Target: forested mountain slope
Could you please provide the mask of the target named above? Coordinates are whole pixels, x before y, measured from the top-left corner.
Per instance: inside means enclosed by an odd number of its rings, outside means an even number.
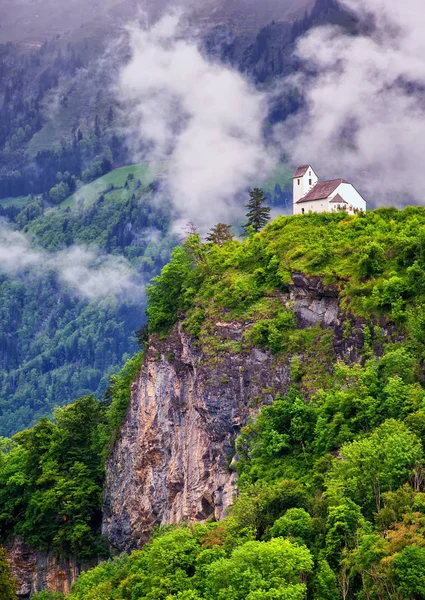
[[[382,209],[348,218],[345,214],[281,217],[244,241],[201,244],[196,236],[174,251],[171,260],[149,290],[149,323],[151,338],[144,357],[136,357],[110,390],[110,407],[86,399],[58,413],[56,426],[44,421],[32,430],[16,437],[10,452],[6,444],[0,468],[1,504],[6,507],[0,518],[2,541],[19,532],[40,549],[50,544],[60,553],[76,552],[84,557],[98,551],[100,497],[85,483],[92,472],[99,487],[102,466],[88,458],[108,454],[103,528],[113,546],[140,547],[155,524],[166,526],[156,531],[152,541],[127,557],[113,559],[81,576],[69,597],[73,600],[170,598],[192,600],[225,598],[244,599],[422,598],[425,565],[423,542],[424,513],[424,277],[423,235],[425,212],[421,207],[402,210]],[[96,416],[85,427],[83,451],[74,446],[72,430],[91,413]],[[234,508],[229,508],[236,482],[238,491]],[[133,418],[145,412],[152,423]],[[130,394],[131,376],[139,370]],[[64,485],[73,492],[64,496]]]
[[[143,297],[139,294],[116,295],[113,280],[104,284],[111,289],[110,295],[104,293],[98,298],[83,295],[59,279],[59,275],[45,267],[37,268],[30,264],[13,274],[3,274],[0,278],[1,309],[0,314],[0,434],[9,435],[29,426],[42,416],[50,414],[55,406],[67,404],[78,396],[93,393],[100,397],[105,389],[110,375],[118,371],[137,347],[136,333],[145,321]],[[15,230],[23,233],[38,251],[45,251],[43,262],[48,262],[50,257],[61,257],[64,251],[73,251],[74,246],[90,249],[101,256],[123,258],[133,267],[135,280],[140,290],[166,261],[176,239],[169,231],[171,219],[170,209],[165,201],[161,204],[154,196],[153,189],[129,173],[121,187],[111,184],[109,189],[97,191],[94,202],[76,202],[73,208],[48,208],[41,199],[32,201],[16,217]],[[3,233],[12,227],[3,225]],[[13,254],[12,244],[9,251]]]

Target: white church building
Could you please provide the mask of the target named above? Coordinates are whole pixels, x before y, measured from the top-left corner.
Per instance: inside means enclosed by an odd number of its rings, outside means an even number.
[[[367,205],[366,201],[352,185],[343,179],[338,179],[320,182],[318,176],[310,165],[301,165],[297,170],[293,179],[293,215],[305,214],[309,212],[319,213],[326,212],[332,212],[340,210],[345,210],[349,214],[355,214],[361,211],[366,212]]]

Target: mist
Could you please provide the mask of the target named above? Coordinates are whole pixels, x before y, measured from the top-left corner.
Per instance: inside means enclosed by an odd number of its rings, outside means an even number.
[[[59,280],[79,296],[94,301],[113,296],[119,299],[127,298],[134,300],[139,300],[143,297],[144,287],[135,281],[135,273],[128,261],[122,257],[101,254],[98,249],[93,249],[77,246],[55,253],[49,253],[33,247],[29,239],[22,233],[13,231],[4,224],[0,224],[0,274],[16,276],[29,270],[41,272],[53,271],[57,273]]]
[[[311,163],[323,178],[342,177],[357,185],[372,205],[390,204],[401,206],[411,202],[424,203],[425,171],[423,167],[425,152],[425,55],[425,13],[421,0],[406,0],[402,3],[391,0],[343,0],[341,4],[362,20],[374,26],[367,34],[351,36],[337,27],[326,26],[314,29],[299,42],[296,51],[310,74],[298,75],[295,81],[305,95],[306,108],[277,129],[278,138],[289,151],[294,163]]]
[[[234,201],[236,195],[247,188],[260,175],[264,180],[275,164],[276,158],[264,143],[263,128],[268,112],[268,96],[260,92],[236,71],[229,67],[210,61],[201,54],[195,40],[184,38],[181,32],[179,13],[164,15],[155,25],[130,29],[131,60],[120,72],[118,87],[119,98],[131,107],[127,134],[133,145],[135,161],[166,161],[168,177],[163,191],[171,198],[177,223],[185,223],[191,219],[201,231],[206,231],[218,221],[232,221],[240,215],[242,205]]]

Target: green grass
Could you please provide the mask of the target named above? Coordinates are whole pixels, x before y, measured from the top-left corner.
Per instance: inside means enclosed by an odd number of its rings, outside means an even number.
[[[23,207],[27,204],[29,200],[29,196],[21,196],[17,197],[12,197],[0,199],[0,204],[3,208],[16,207]]]
[[[134,174],[135,181],[140,179],[143,186],[147,186],[154,181],[158,173],[166,173],[168,168],[166,163],[141,163],[116,169],[104,176],[82,187],[72,195],[61,203],[60,207],[64,209],[69,208],[73,209],[77,207],[78,199],[82,197],[85,201],[85,207],[92,205],[98,198],[103,193],[107,199],[114,200],[118,193],[121,198],[126,181],[129,174]],[[291,181],[292,176],[292,172],[287,163],[280,163],[267,180],[255,185],[259,185],[266,191],[272,192],[277,182],[283,189],[287,183]],[[109,192],[105,192],[112,183],[115,189]],[[130,192],[133,186],[130,186]]]
[[[139,178],[143,186],[147,186],[155,180],[158,173],[166,173],[168,168],[166,163],[140,163],[116,169],[88,184],[82,187],[62,202],[58,207],[62,209],[76,209],[78,205],[78,198],[84,198],[84,207],[90,207],[103,193],[108,200],[112,201],[123,197],[123,192],[130,196],[134,191],[134,186]],[[287,163],[280,163],[267,180],[256,184],[266,191],[273,192],[274,188],[277,183],[284,189],[285,185],[292,180],[292,172]],[[28,196],[15,197],[0,199],[0,206],[5,207],[24,207],[28,201]],[[125,190],[125,184],[129,174],[134,174],[134,182],[130,184],[129,189]],[[107,191],[112,184],[115,188],[107,193]]]
[[[154,181],[158,173],[166,172],[166,165],[163,163],[142,163],[119,168],[114,170],[102,177],[82,187],[59,205],[63,209],[69,208],[74,209],[77,207],[79,198],[84,198],[84,205],[86,208],[92,205],[98,199],[100,195],[104,194],[107,199],[112,200],[116,199],[118,193],[121,199],[125,189],[124,187],[129,174],[134,174],[134,181],[129,188],[128,193],[133,192],[138,179],[141,181],[143,186],[147,186]],[[112,184],[115,188],[107,193],[107,191]]]

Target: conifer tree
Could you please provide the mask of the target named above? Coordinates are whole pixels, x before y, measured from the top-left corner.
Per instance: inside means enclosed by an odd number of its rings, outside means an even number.
[[[16,591],[16,587],[15,583],[12,578],[6,550],[0,547],[0,596],[1,600],[17,600]]]
[[[249,221],[244,226],[245,231],[247,232],[251,229],[256,233],[260,231],[270,220],[270,208],[265,206],[266,197],[263,191],[259,188],[255,188],[249,192],[250,199],[246,207],[249,211],[246,215]]]
[[[231,226],[227,224],[223,223],[218,223],[211,229],[206,239],[208,243],[209,242],[221,246],[228,242],[232,240],[233,238],[231,231]]]

